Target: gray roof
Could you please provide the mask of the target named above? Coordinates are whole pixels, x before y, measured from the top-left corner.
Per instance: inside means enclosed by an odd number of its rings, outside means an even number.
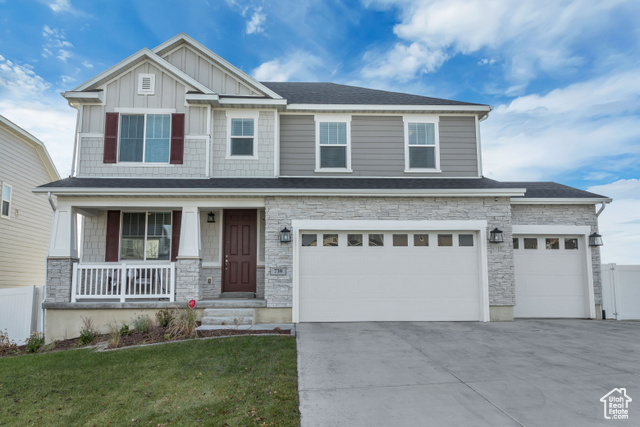
[[[332,83],[310,82],[260,82],[287,100],[289,104],[355,104],[378,105],[415,105],[474,106],[483,105],[429,97],[367,88]]]
[[[213,190],[218,189],[235,189],[275,190],[277,189],[320,190],[453,190],[497,189],[526,188],[525,198],[606,198],[606,197],[574,188],[551,182],[500,182],[488,178],[472,179],[430,179],[418,178],[404,179],[382,178],[230,178],[184,179],[106,178],[67,178],[37,187],[44,190],[69,189],[152,189],[164,189],[168,190],[189,189]]]

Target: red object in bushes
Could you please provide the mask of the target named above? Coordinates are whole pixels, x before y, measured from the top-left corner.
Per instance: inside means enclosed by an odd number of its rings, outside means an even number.
[[[192,299],[188,303],[189,308],[194,309],[196,305],[196,301]]]

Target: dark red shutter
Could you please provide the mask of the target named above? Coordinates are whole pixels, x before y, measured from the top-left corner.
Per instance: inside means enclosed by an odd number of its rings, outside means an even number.
[[[182,113],[172,114],[171,125],[171,141],[170,164],[183,164],[184,143],[185,115]]]
[[[175,262],[177,258],[179,250],[179,246],[181,225],[181,221],[182,211],[172,211],[173,218],[172,221],[171,252],[171,261]]]
[[[104,139],[104,146],[103,163],[117,163],[117,139],[118,129],[119,113],[106,113]]]
[[[120,210],[109,210],[107,214],[106,247],[105,252],[105,262],[117,262],[119,254],[120,221]]]

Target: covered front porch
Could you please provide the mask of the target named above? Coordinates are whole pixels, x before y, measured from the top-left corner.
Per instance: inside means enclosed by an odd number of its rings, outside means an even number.
[[[87,198],[59,199],[54,217],[47,267],[47,303],[63,303],[78,304],[98,302],[123,304],[148,301],[183,303],[193,299],[200,303],[227,297],[265,299],[265,221],[264,200],[255,198],[173,200],[169,199]]]

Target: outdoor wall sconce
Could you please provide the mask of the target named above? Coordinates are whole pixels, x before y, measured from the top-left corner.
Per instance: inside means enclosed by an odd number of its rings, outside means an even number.
[[[207,223],[215,223],[215,213],[211,212],[207,215]]]
[[[595,232],[589,236],[589,246],[594,247],[602,246],[603,245],[602,236]]]
[[[285,227],[280,232],[280,241],[283,243],[287,243],[291,242],[291,231]]]
[[[490,233],[489,243],[502,243],[503,241],[503,232],[496,227]]]

